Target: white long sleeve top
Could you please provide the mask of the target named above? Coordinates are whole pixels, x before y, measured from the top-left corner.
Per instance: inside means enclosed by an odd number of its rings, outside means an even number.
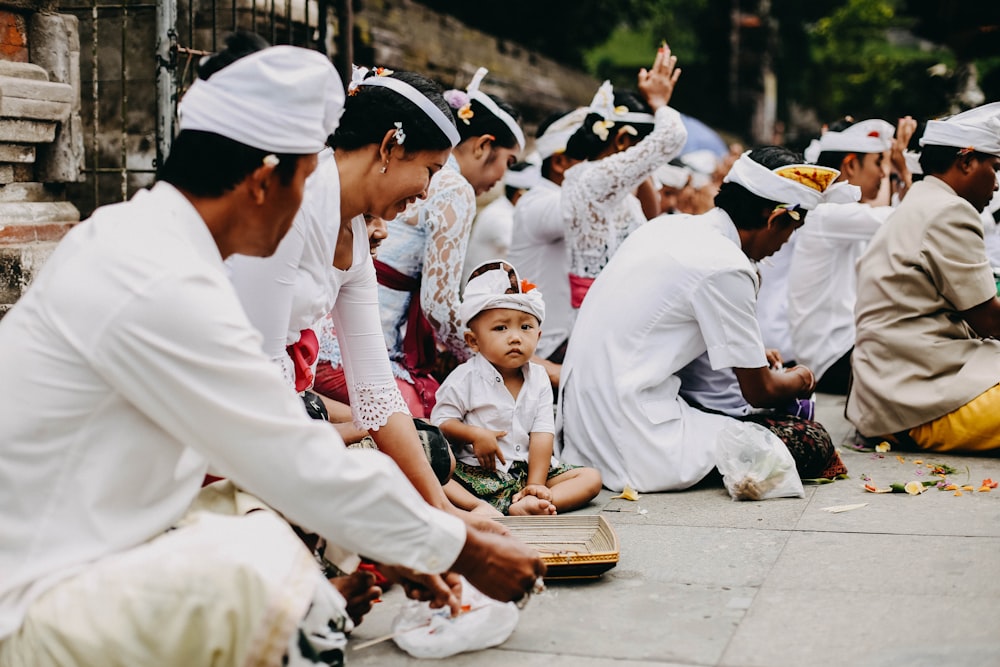
[[[566,171],[562,187],[562,209],[566,225],[566,241],[569,254],[569,273],[585,278],[596,278],[627,235],[646,221],[639,201],[632,193],[658,167],[667,163],[680,152],[687,138],[687,132],[677,111],[669,107],[661,107],[655,114],[654,130],[634,146],[597,161],[579,163]]]
[[[340,207],[340,177],[332,151],[320,153],[319,165],[307,181],[303,202],[291,228],[272,257],[262,258],[235,255],[226,261],[232,282],[252,324],[262,333],[264,353],[278,364],[290,386],[294,386],[294,371],[285,346],[297,341],[304,329],[313,328],[320,337],[324,326],[331,322],[337,331],[355,425],[365,430],[381,428],[395,412],[410,414],[392,374],[380,321],[377,282],[364,217],[358,215],[351,223],[354,237],[352,263],[346,271],[336,268],[333,264],[341,222]]]
[[[198,492],[209,465],[298,524],[347,549],[384,561],[431,572],[442,572],[455,561],[466,537],[463,522],[426,505],[392,461],[378,453],[347,450],[330,425],[311,420],[275,365],[261,353],[261,337],[250,324],[233,290],[214,239],[193,206],[172,186],[161,183],[127,203],[102,208],[66,236],[20,301],[0,323],[0,424],[0,639],[17,629],[28,604],[56,581],[107,555],[134,547],[166,530],[183,515]]]

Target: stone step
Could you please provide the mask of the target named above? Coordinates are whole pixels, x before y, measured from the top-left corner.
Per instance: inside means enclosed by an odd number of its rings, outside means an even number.
[[[56,129],[56,122],[10,119],[0,119],[0,142],[23,143],[49,143],[54,140]]]
[[[6,202],[20,203],[29,202],[53,202],[59,199],[55,193],[46,187],[43,183],[37,182],[21,182],[17,183],[11,183],[4,186],[0,186],[0,207]]]
[[[63,122],[67,120],[72,110],[72,105],[65,102],[59,102],[11,97],[0,97],[0,117],[48,121]]]
[[[6,76],[0,76],[0,99],[8,97],[56,102],[72,103],[74,98],[73,88],[68,84]]]
[[[4,60],[0,60],[0,76],[5,77],[13,77],[41,81],[49,81],[48,76],[45,70],[40,66],[30,63],[26,63]]]
[[[15,144],[0,144],[0,163],[31,163],[35,162],[36,154],[35,146],[31,145]],[[4,197],[0,194],[0,201]]]
[[[5,244],[46,240],[56,240],[46,232],[42,233],[45,238],[39,238],[37,230],[33,233],[30,229],[44,226],[74,224],[80,220],[79,212],[71,202],[0,202],[0,244]]]

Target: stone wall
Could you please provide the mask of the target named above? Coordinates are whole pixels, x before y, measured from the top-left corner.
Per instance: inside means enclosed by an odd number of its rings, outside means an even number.
[[[55,245],[80,217],[76,206],[65,200],[63,184],[79,180],[81,175],[83,148],[79,111],[79,43],[75,18],[52,13],[50,3],[8,3],[0,0],[0,317],[16,302]]]

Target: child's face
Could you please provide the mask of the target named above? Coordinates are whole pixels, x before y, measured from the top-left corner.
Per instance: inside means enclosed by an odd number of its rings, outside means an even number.
[[[514,309],[499,308],[486,310],[475,317],[470,324],[470,330],[466,334],[466,340],[472,351],[480,353],[498,369],[516,369],[528,363],[537,346],[541,332],[538,320],[533,315]]]

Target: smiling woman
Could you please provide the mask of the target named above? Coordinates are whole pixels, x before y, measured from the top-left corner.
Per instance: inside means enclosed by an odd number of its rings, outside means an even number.
[[[273,256],[264,259],[236,255],[228,261],[230,276],[251,323],[262,333],[264,352],[281,367],[287,382],[300,393],[312,387],[318,350],[318,330],[329,317],[343,341],[343,365],[355,429],[369,432],[379,449],[394,459],[426,501],[440,508],[450,508],[436,473],[432,469],[391,370],[379,318],[376,277],[369,236],[384,237],[384,230],[366,228],[366,214],[371,220],[394,217],[409,204],[426,195],[432,175],[443,168],[460,137],[452,114],[438,86],[421,75],[382,69],[371,71],[358,68],[351,82],[339,126],[327,142],[332,149],[321,152],[315,173],[307,180],[301,208]]]
[[[458,304],[461,275],[475,208],[475,195],[492,187],[503,175],[525,143],[516,119],[517,113],[503,101],[479,91],[479,83],[487,72],[481,68],[466,91],[450,90],[444,94],[461,138],[452,156],[433,179],[424,199],[397,216],[395,211],[387,211],[389,237],[382,243],[377,263],[381,325],[397,382],[413,416],[428,417],[439,381],[430,374],[440,357],[439,346],[462,361],[468,354],[455,310]],[[341,401],[349,397],[353,407],[355,396],[345,397],[341,387],[350,385],[351,370],[345,352],[340,351],[346,337],[326,334],[321,342],[319,392]],[[411,163],[392,159],[392,153],[372,177],[377,182],[408,168]],[[352,97],[348,97],[348,108],[336,139],[348,122]],[[404,144],[409,149],[411,138],[408,128]]]

